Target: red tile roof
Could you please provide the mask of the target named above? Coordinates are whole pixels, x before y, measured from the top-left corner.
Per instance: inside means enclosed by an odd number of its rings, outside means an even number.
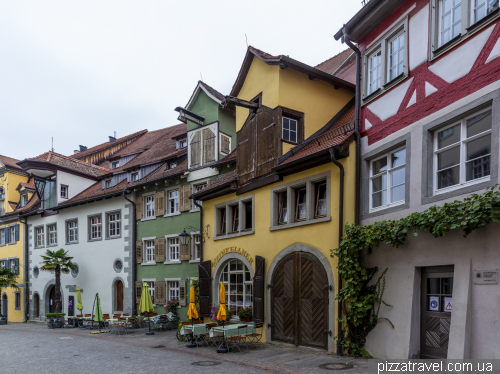
[[[41,155],[31,158],[26,159],[29,161],[34,161],[45,162],[81,173],[94,177],[100,177],[106,175],[109,171],[109,169],[99,166],[88,163],[75,159],[50,151]]]
[[[226,174],[224,174],[215,179],[210,180],[206,186],[200,190],[192,194],[191,196],[195,197],[201,194],[203,194],[210,190],[214,189],[223,185],[227,183],[235,182],[238,178],[237,177],[237,172],[238,171],[234,170],[233,171]]]
[[[22,170],[22,168],[16,164],[21,160],[19,160],[6,156],[0,155],[0,163],[7,167],[9,167],[17,169]]]
[[[103,150],[107,148],[113,147],[120,143],[121,143],[135,137],[139,136],[148,132],[147,130],[142,130],[135,133],[117,139],[115,142],[111,143],[109,141],[98,145],[87,149],[87,150],[74,154],[68,157],[79,159],[84,157],[95,152],[97,152]]]
[[[349,61],[343,66],[335,73],[335,76],[340,78],[353,84],[356,84],[356,58],[353,58]]]
[[[345,60],[346,61],[349,57],[354,52],[349,48],[345,50],[317,65],[314,67],[325,72],[329,74],[333,74],[342,64]]]
[[[20,182],[17,188],[15,189],[18,191],[22,190],[20,189],[23,188],[28,190],[32,190],[35,191],[36,189],[34,183],[30,183]],[[30,179],[30,182],[33,182],[33,179]]]

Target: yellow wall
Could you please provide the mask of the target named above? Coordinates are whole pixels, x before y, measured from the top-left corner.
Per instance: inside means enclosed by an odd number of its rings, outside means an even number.
[[[289,246],[298,243],[303,243],[318,249],[328,258],[332,269],[336,288],[337,276],[337,259],[331,257],[330,250],[338,247],[338,235],[339,169],[333,163],[329,163],[285,177],[283,181],[250,192],[242,195],[231,194],[203,202],[204,216],[204,226],[209,225],[209,238],[205,239],[204,246],[204,261],[213,260],[224,249],[231,246],[235,246],[245,250],[254,260],[252,264],[255,272],[255,256],[259,255],[266,259],[266,269],[265,280],[270,266],[276,255]],[[271,188],[297,180],[320,174],[326,172],[331,172],[330,209],[331,221],[273,231],[269,230],[271,223]],[[216,205],[233,199],[255,194],[255,234],[214,241],[214,236]],[[340,161],[345,167],[344,222],[354,222],[355,176],[355,145],[353,141],[350,146],[350,156]],[[213,302],[218,303],[218,295],[213,295]],[[265,325],[271,321],[266,320]],[[337,305],[334,310],[337,312]],[[266,314],[266,319],[270,318]]]
[[[19,241],[14,244],[7,244],[4,246],[0,246],[0,259],[19,258],[19,272],[17,280],[17,284],[23,284],[23,258],[24,260],[23,254],[24,226],[21,222],[13,220],[11,222],[0,224],[0,230],[14,224],[19,224]],[[28,182],[28,177],[8,172],[0,179],[0,187],[4,187],[6,194],[6,201],[17,202],[21,199],[16,189],[20,182]],[[5,289],[2,289],[0,293],[0,299],[5,291],[8,298],[8,322],[20,322],[24,321],[24,292],[23,288],[20,288],[21,296],[21,310],[15,310],[15,290],[9,288]],[[7,202],[6,205],[7,213],[14,211]]]

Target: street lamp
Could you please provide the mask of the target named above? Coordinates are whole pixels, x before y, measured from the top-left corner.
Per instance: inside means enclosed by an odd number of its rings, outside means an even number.
[[[187,234],[185,228],[183,232],[179,234],[179,238],[180,244],[184,246],[189,244],[190,236],[191,235]]]

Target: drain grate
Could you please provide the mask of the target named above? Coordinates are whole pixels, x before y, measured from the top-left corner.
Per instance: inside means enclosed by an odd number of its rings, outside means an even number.
[[[318,366],[321,368],[327,370],[343,370],[352,369],[353,367],[353,365],[348,363],[326,363]]]
[[[163,348],[166,346],[162,345],[157,345],[155,346],[150,347],[152,348]]]
[[[193,362],[192,365],[199,366],[214,366],[219,365],[223,362],[213,361],[202,361],[198,362]]]

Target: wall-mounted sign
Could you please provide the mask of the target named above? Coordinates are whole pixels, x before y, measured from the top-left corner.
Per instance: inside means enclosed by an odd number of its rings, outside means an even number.
[[[238,247],[229,247],[224,249],[215,257],[215,258],[212,263],[212,267],[214,267],[223,256],[229,253],[236,253],[240,254],[246,258],[250,263],[251,264],[253,264],[253,259],[245,250]]]
[[[444,300],[444,311],[447,312],[451,312],[452,310],[452,297],[445,297]]]
[[[432,311],[439,311],[439,297],[437,296],[430,296],[429,299],[429,310]]]
[[[497,284],[498,284],[498,274],[499,270],[498,269],[494,269],[492,270],[474,270],[474,284],[478,285]]]

